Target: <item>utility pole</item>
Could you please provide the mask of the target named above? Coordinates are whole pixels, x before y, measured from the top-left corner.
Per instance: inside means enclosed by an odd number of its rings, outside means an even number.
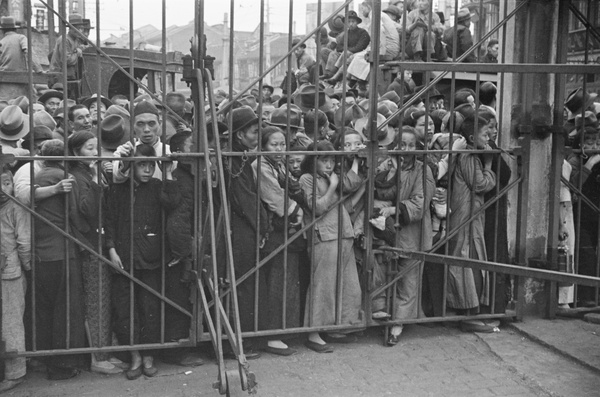
[[[222,52],[221,78],[221,82],[220,83],[221,87],[227,87],[228,74],[229,68],[229,58],[228,60],[229,52],[229,40],[228,17],[228,13],[224,13],[222,40],[223,41]],[[229,83],[233,84],[233,80]]]
[[[267,0],[266,3],[265,27],[264,33],[266,41],[265,54],[266,59],[264,65],[266,71],[271,65],[271,51],[270,28],[270,13],[269,0]],[[267,74],[264,79],[264,83],[271,84],[271,79],[270,74]]]

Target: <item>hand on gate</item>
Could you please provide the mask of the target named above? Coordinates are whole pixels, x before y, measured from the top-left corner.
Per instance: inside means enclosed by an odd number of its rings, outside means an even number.
[[[55,185],[54,186],[54,190],[55,194],[66,193],[68,193],[72,191],[72,186],[74,182],[74,178],[73,180],[71,176],[69,178],[61,180]]]
[[[117,253],[115,248],[110,248],[109,251],[109,255],[110,259],[113,264],[114,265],[120,269],[124,269],[123,266],[123,265],[119,256]]]

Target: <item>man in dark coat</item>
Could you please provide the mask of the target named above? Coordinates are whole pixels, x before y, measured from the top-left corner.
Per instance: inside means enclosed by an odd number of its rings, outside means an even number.
[[[466,8],[461,8],[457,17],[456,36],[457,47],[456,50],[456,59],[462,55],[473,45],[473,41],[471,33],[469,29],[471,21],[470,11]],[[454,43],[454,31],[455,27],[449,27],[444,31],[443,40],[447,46],[448,54],[450,57],[454,56],[454,51],[453,47]],[[468,63],[473,63],[477,61],[473,52],[472,52],[462,61]]]
[[[368,31],[357,26],[362,22],[355,11],[349,11],[347,21],[348,31],[347,64],[351,61],[353,54],[363,51],[367,48],[370,42],[370,37]],[[344,34],[342,31],[336,38],[336,51],[332,51],[327,62],[325,73],[325,78],[329,78],[337,82],[341,79],[344,45]]]

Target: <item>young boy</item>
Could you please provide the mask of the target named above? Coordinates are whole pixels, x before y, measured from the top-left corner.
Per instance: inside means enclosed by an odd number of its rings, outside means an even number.
[[[157,291],[161,291],[162,265],[161,208],[169,211],[173,209],[173,204],[179,200],[178,193],[171,174],[172,164],[163,163],[164,182],[154,178],[156,162],[148,157],[156,157],[155,149],[150,144],[142,143],[129,153],[139,159],[130,166],[134,180],[133,219],[130,212],[131,204],[130,183],[114,183],[107,194],[107,208],[105,225],[106,235],[106,245],[111,260],[114,266],[128,272],[133,267],[137,278]],[[141,287],[134,285],[135,304],[134,315],[136,319],[133,332],[135,344],[159,343],[161,338],[161,301]],[[113,329],[121,346],[130,343],[130,280],[121,274],[114,274],[112,283]],[[139,351],[132,351],[131,367],[126,373],[127,378],[131,380],[139,378],[143,374],[150,378],[158,373],[152,356],[145,350],[143,357]],[[133,240],[130,235],[130,226],[134,229]],[[133,244],[133,257],[129,256]]]
[[[8,197],[13,195],[13,174],[4,166],[0,175],[1,190],[0,195],[0,228],[2,284],[2,338],[5,343],[6,351],[25,352],[25,338],[23,318],[25,307],[26,278],[22,270],[30,270],[31,250],[30,238],[31,232],[31,222],[30,215]],[[23,382],[26,372],[26,361],[24,357],[4,359],[5,380],[0,383],[0,393],[12,389]]]

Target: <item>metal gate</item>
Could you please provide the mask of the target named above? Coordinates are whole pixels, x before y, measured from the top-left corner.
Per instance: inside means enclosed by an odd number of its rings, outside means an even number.
[[[439,17],[430,4],[421,12],[428,17],[410,28],[415,14],[404,8],[396,25],[401,49],[409,47],[414,29],[422,29],[428,42],[421,57],[403,50],[391,58],[383,45],[390,12],[382,13],[382,1],[340,2],[326,14],[321,0],[312,5],[317,16],[303,37],[294,37],[294,1],[288,2],[288,30],[278,38],[287,43],[283,56],[271,56],[272,35],[268,25],[269,2],[260,1],[260,22],[251,43],[239,43],[235,29],[236,1],[230,3],[227,57],[216,60],[207,53],[205,14],[211,2],[193,1],[194,21],[190,55],[167,54],[166,0],[162,0],[160,50],[152,55],[135,48],[133,24],[137,2],[129,2],[128,49],[108,49],[101,47],[101,6],[95,2],[96,37],[73,68],[65,51],[56,74],[9,72],[0,81],[22,82],[27,91],[50,75],[74,99],[93,94],[123,94],[130,104],[129,131],[137,131],[133,103],[139,89],[143,100],[160,106],[161,140],[166,143],[176,132],[188,129],[194,141],[193,150],[169,154],[166,144],[154,156],[120,158],[120,163],[109,153],[97,151],[95,167],[158,161],[164,173],[161,189],[172,185],[167,170],[174,160],[190,173],[190,201],[183,235],[190,238],[188,257],[172,257],[172,219],[169,203],[160,209],[160,229],[145,234],[155,238],[140,251],[137,240],[135,200],[139,182],[125,177],[130,268],[125,271],[108,251],[104,235],[105,224],[122,224],[126,219],[106,219],[107,209],[98,204],[93,215],[98,222],[94,242],[86,242],[68,214],[81,205],[75,196],[64,195],[62,228],[40,213],[35,161],[63,162],[65,180],[76,163],[90,159],[70,152],[67,140],[62,156],[3,156],[3,163],[29,160],[29,205],[10,199],[32,216],[32,257],[36,258],[36,226],[63,237],[65,253],[75,248],[78,254],[64,257],[66,291],[65,336],[52,348],[37,346],[38,271],[45,260],[32,261],[29,309],[31,343],[24,352],[7,351],[5,356],[48,356],[193,347],[211,340],[219,366],[217,387],[222,394],[255,389],[254,376],[248,370],[242,342],[285,339],[288,334],[325,332],[336,338],[375,325],[389,329],[408,323],[521,318],[528,308],[533,280],[543,280],[547,316],[554,316],[558,299],[557,282],[588,286],[597,307],[600,279],[596,232],[582,244],[582,225],[594,230],[581,214],[586,205],[598,219],[598,197],[587,198],[583,171],[578,180],[561,177],[564,154],[563,119],[566,74],[583,74],[582,93],[587,93],[589,76],[600,77],[600,67],[588,64],[589,50],[584,44],[584,65],[567,64],[568,19],[574,16],[585,28],[585,43],[600,36],[591,21],[600,11],[593,1],[577,1],[437,2],[447,15],[445,28],[452,41],[450,54],[440,42]],[[73,291],[72,277],[81,277],[77,266],[83,258],[96,264],[99,303],[104,286],[100,275],[108,269],[128,288],[128,343],[104,344],[93,340],[73,345],[72,324],[85,322],[71,314],[71,305],[90,291]],[[427,124],[434,114],[435,85],[448,95],[441,105],[454,110],[469,94],[473,98],[473,131],[479,132],[482,84],[488,80],[498,85],[495,107],[498,135],[494,149],[459,145],[461,112],[449,111],[444,130],[418,140],[419,130],[407,128],[415,114]],[[572,273],[559,271],[559,260],[570,258],[559,241],[560,183],[569,188],[576,200],[574,266]],[[137,339],[134,306],[151,302],[159,306],[158,337],[146,343]],[[56,11],[52,2],[41,1],[50,16],[58,16],[61,47],[68,46],[68,29],[75,38],[85,36],[63,0]],[[370,51],[350,53],[348,19],[366,19],[369,15]],[[326,77],[324,26],[345,38],[338,41],[338,75]],[[539,206],[547,211],[547,218],[538,220],[532,198],[539,186],[537,161],[549,177],[548,197]],[[167,102],[167,93],[178,90],[179,77],[189,88],[194,117]],[[160,245],[160,259],[153,285],[134,261]],[[394,104],[378,121],[379,99],[397,76],[400,83]],[[284,75],[278,122],[273,119],[275,108],[265,98],[271,82]],[[572,164],[583,170],[588,156],[600,153],[596,147],[585,147],[583,132]],[[467,16],[475,22],[469,47],[461,49],[457,30]],[[484,63],[482,49],[493,38],[499,39],[499,63]],[[295,60],[313,39],[317,61],[309,67]],[[239,366],[234,372],[225,370],[224,339],[228,339]],[[461,176],[471,164],[474,178],[485,174],[489,188],[473,189],[478,182]],[[595,258],[592,274],[578,275],[582,255]],[[303,176],[292,177],[287,164],[302,157]],[[171,319],[187,324],[188,333],[173,338]],[[558,40],[557,46],[534,41],[544,29]],[[403,81],[409,70],[420,85],[413,93]],[[363,144],[351,152],[346,146],[348,136],[361,137]],[[355,84],[351,79],[365,63],[370,73]],[[475,300],[477,304],[450,303],[448,295]],[[217,93],[213,81],[215,74],[229,83]],[[415,147],[402,147],[403,134],[416,138]],[[238,75],[249,73],[250,83],[235,87]],[[178,279],[185,263],[190,263],[187,282]],[[32,3],[25,1],[25,20],[32,21]],[[298,136],[320,143],[300,147]],[[34,100],[29,104],[29,124],[34,125]],[[345,129],[353,111],[363,116]],[[101,323],[106,311],[100,302],[96,320]],[[340,110],[331,113],[330,98],[338,100]],[[34,43],[31,23],[26,26],[28,43]],[[68,119],[70,103],[63,101],[63,119]],[[465,98],[454,95],[461,89],[473,89]],[[249,68],[250,54],[256,54],[256,66]],[[297,75],[307,84],[294,88]],[[34,53],[28,52],[28,65],[34,65]],[[98,142],[108,131],[98,127]],[[446,143],[434,147],[433,135]],[[316,108],[324,109],[325,127]],[[73,127],[65,121],[64,138]],[[574,112],[586,119],[585,107]],[[269,139],[283,133],[276,145]],[[92,100],[100,110],[102,97]],[[572,307],[578,308],[576,288]],[[339,129],[330,134],[329,123]],[[256,88],[257,96],[245,95]]]

